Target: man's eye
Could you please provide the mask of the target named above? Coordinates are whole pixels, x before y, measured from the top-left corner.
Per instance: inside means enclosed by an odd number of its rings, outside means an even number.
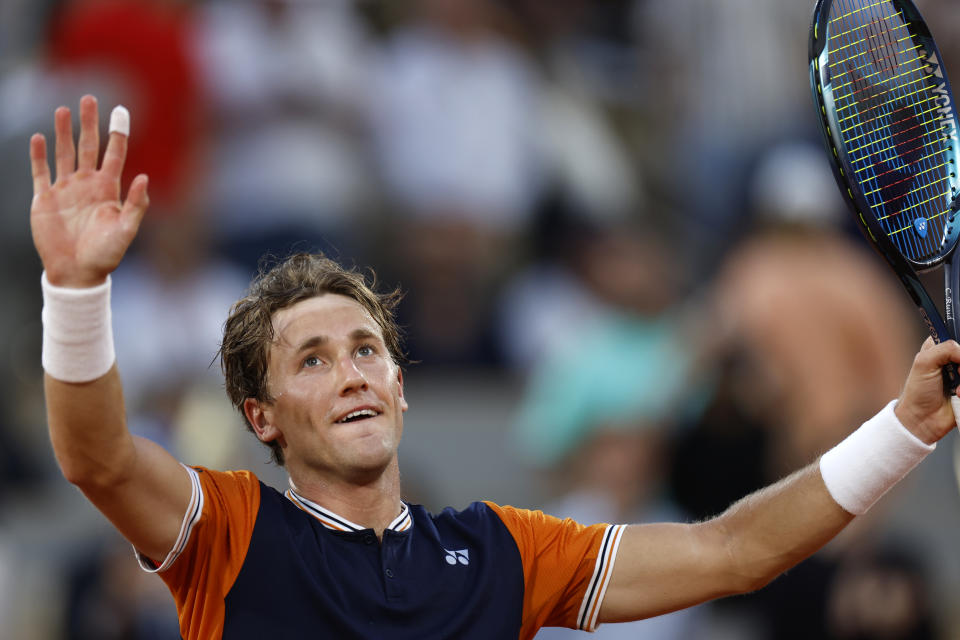
[[[364,345],[359,348],[357,352],[359,356],[367,356],[374,355],[376,352],[374,348],[369,345]]]
[[[320,365],[320,359],[315,356],[310,356],[305,358],[302,364],[303,367],[314,367]]]

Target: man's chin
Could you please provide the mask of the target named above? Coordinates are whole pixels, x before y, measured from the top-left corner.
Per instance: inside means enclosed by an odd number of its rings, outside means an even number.
[[[396,465],[396,450],[382,442],[370,447],[358,447],[346,462],[346,473],[352,478],[364,478],[375,479]]]

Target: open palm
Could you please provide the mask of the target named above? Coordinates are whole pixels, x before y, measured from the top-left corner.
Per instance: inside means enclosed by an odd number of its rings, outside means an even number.
[[[80,103],[81,132],[76,148],[74,146],[70,110],[63,106],[55,112],[55,153],[56,181],[52,183],[47,158],[46,142],[42,134],[35,134],[29,143],[34,189],[34,196],[31,208],[31,228],[35,245],[51,283],[71,287],[85,287],[98,285],[116,268],[133,239],[148,205],[146,175],[139,175],[132,181],[125,203],[120,200],[121,190],[120,179],[127,151],[127,135],[111,132],[101,166],[98,170],[99,141],[97,101],[91,96],[84,96]]]

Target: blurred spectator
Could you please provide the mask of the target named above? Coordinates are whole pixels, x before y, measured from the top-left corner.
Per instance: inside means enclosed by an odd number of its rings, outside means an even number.
[[[490,338],[490,307],[496,282],[513,259],[515,243],[526,226],[538,188],[535,119],[537,79],[521,51],[497,32],[498,11],[490,0],[417,0],[408,21],[397,28],[384,47],[371,93],[370,106],[375,160],[383,180],[389,213],[387,246],[398,276],[410,293],[403,308],[404,324],[414,328],[409,338],[413,357],[434,364],[496,362]]]
[[[168,640],[179,637],[179,625],[175,608],[163,583],[156,575],[143,573],[135,561],[131,562],[132,549],[124,540],[112,533],[106,543],[96,544],[77,557],[68,577],[68,588],[63,640]]]
[[[592,319],[578,322],[570,317],[564,329],[558,321],[554,339],[540,342],[540,353],[532,353],[533,365],[528,388],[520,406],[515,429],[515,448],[523,461],[550,474],[555,498],[544,506],[546,512],[585,523],[674,521],[686,519],[665,494],[665,481],[669,467],[668,434],[687,386],[690,360],[667,275],[672,274],[668,255],[656,249],[656,241],[625,225],[616,225],[580,235],[567,246],[576,247],[577,285],[573,273],[567,275],[569,285],[579,288]],[[635,623],[604,625],[598,632],[599,638],[643,637],[667,640],[690,637],[699,610],[689,610]],[[537,290],[537,279],[531,279],[525,289],[531,299],[523,309],[552,312],[558,308],[550,305],[556,290]],[[558,638],[575,632],[546,628],[537,637]],[[508,337],[521,346],[529,334]]]
[[[385,45],[370,100],[377,161],[393,204],[414,219],[459,219],[488,232],[511,232],[523,227],[536,192],[535,137],[536,77],[521,51],[497,32],[495,9],[490,0],[417,0],[410,21],[398,28]]]
[[[233,302],[241,296],[248,282],[246,275],[235,266],[218,259],[209,249],[207,222],[198,216],[184,214],[174,217],[146,218],[141,230],[138,253],[127,258],[114,275],[113,318],[118,361],[128,405],[131,430],[161,443],[184,459],[194,463],[199,461],[177,445],[175,432],[180,414],[188,400],[208,388],[221,388],[222,379],[216,357],[224,321]],[[236,452],[241,435],[226,398],[220,397],[223,413],[207,425],[209,432],[222,434],[227,428],[229,435],[220,439],[229,451]],[[205,438],[192,443],[196,448],[207,442]]]
[[[699,317],[708,322],[699,333],[716,340],[710,357],[719,365],[714,393],[702,420],[682,443],[676,474],[679,491],[698,518],[713,515],[743,494],[818,456],[872,414],[871,407],[881,406],[899,393],[900,379],[909,366],[918,337],[917,324],[908,314],[905,297],[875,258],[833,229],[841,206],[827,164],[802,143],[774,148],[757,170],[750,201],[760,229],[737,247],[715,279],[712,292],[713,310]],[[731,479],[729,488],[718,482],[704,489],[715,496],[701,501],[694,494],[692,470],[703,471],[712,461],[723,466],[716,477]],[[856,394],[846,392],[852,380],[862,387]],[[737,457],[733,466],[727,456],[716,456],[717,449]],[[729,477],[727,467],[740,470]]]
[[[651,416],[658,422],[677,406],[687,372],[688,356],[676,332],[675,319],[668,315],[648,320],[625,314],[608,313],[602,320],[580,330],[578,335],[552,353],[544,356],[532,373],[518,416],[516,448],[522,459],[528,463],[543,468],[558,464],[574,453],[576,448],[597,425],[633,424],[630,419]]]
[[[125,185],[140,172],[150,176],[151,216],[162,215],[169,205],[187,197],[197,171],[196,140],[200,132],[201,112],[198,71],[190,49],[190,33],[193,18],[192,5],[174,0],[71,0],[63,3],[51,22],[49,47],[50,71],[60,77],[67,75],[83,78],[86,92],[97,94],[106,108],[102,109],[105,118],[113,104],[122,103],[132,112],[137,134],[131,138],[123,180]]]
[[[568,342],[570,336],[597,321],[607,310],[606,305],[581,277],[585,247],[596,234],[594,227],[583,220],[581,215],[571,207],[567,199],[555,194],[542,203],[533,222],[530,263],[506,282],[499,303],[497,322],[497,340],[506,365],[526,374],[546,356]]]
[[[752,217],[761,232],[738,248],[720,273],[713,296],[721,312],[707,314],[713,326],[700,332],[723,343],[711,356],[714,383],[705,413],[679,440],[672,483],[678,499],[699,519],[720,513],[736,499],[771,482],[791,464],[800,464],[824,451],[840,433],[864,415],[832,415],[831,432],[773,464],[794,443],[771,430],[782,426],[784,415],[778,394],[788,394],[798,408],[813,399],[798,397],[795,375],[808,387],[818,385],[817,399],[829,394],[833,408],[820,410],[840,414],[837,403],[850,404],[837,393],[851,374],[850,367],[860,366],[883,378],[884,393],[891,393],[909,350],[904,340],[897,349],[868,354],[864,363],[848,354],[860,340],[881,340],[878,330],[911,332],[895,292],[870,257],[842,240],[835,231],[843,205],[819,148],[796,141],[772,148],[756,169],[749,189]],[[853,322],[866,321],[870,311],[862,307],[873,295],[847,294],[851,276],[868,280],[867,293],[879,287],[887,314],[881,314],[880,325],[855,339],[847,337]],[[821,327],[821,313],[834,298],[835,329]],[[716,482],[702,483],[699,473],[713,464],[723,464]],[[887,396],[878,393],[874,401],[882,405]],[[833,276],[826,272],[832,267],[839,269]],[[799,369],[787,375],[785,368]]]
[[[746,191],[752,168],[767,147],[786,136],[814,133],[806,56],[811,8],[804,3],[772,4],[740,0],[698,0],[668,3],[636,0],[635,29],[656,80],[649,97],[649,114],[658,125],[651,128],[645,170],[667,184],[683,204],[690,263],[701,277],[716,267],[732,244],[748,229]]]
[[[252,274],[262,254],[286,255],[295,244],[298,250],[321,250],[352,262],[369,234],[357,218],[369,188],[358,144],[362,99],[368,83],[368,42],[348,0],[305,2],[294,0],[215,0],[201,5],[193,45],[203,72],[204,90],[210,105],[210,119],[205,123],[210,135],[208,205],[216,222],[217,243]]]
[[[528,370],[585,333],[589,334],[596,323],[604,324],[611,313],[627,312],[643,319],[657,318],[675,304],[685,273],[675,261],[660,231],[626,220],[589,220],[558,198],[545,208],[534,229],[537,259],[508,282],[500,304],[498,338],[507,362],[523,371]]]
[[[920,340],[917,322],[906,312],[905,297],[877,260],[831,227],[840,211],[827,164],[802,144],[773,149],[757,170],[751,201],[760,227],[731,254],[714,282],[712,311],[699,316],[704,322],[701,332],[719,339],[710,358],[719,364],[714,374],[715,384],[705,412],[677,443],[673,482],[677,498],[698,518],[716,514],[748,491],[777,479],[833,446],[879,407],[899,395],[901,379]],[[719,603],[720,610],[753,620],[759,630],[755,638],[889,638],[909,637],[863,628],[853,635],[836,635],[831,620],[851,622],[859,613],[845,609],[857,599],[832,599],[848,560],[843,541],[856,536],[871,538],[882,508],[861,519],[841,539],[779,579],[767,591]],[[902,612],[905,619],[927,613]]]
[[[718,322],[744,350],[754,379],[746,393],[753,396],[754,415],[772,430],[769,471],[776,476],[827,449],[871,415],[870,407],[881,406],[900,393],[899,377],[910,367],[911,349],[920,342],[919,323],[906,313],[906,298],[872,256],[833,233],[794,235],[761,235],[742,245],[727,264],[717,283]],[[856,394],[847,393],[852,380],[862,387]]]
[[[912,548],[911,541],[887,540],[879,544],[862,547],[846,556],[828,592],[828,626],[832,638],[839,640],[928,640],[940,637],[936,630],[936,620],[932,610],[928,572],[924,561]]]

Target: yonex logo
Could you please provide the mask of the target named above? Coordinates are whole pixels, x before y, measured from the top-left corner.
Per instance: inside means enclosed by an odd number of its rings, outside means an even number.
[[[469,565],[469,553],[467,549],[455,550],[450,550],[444,549],[445,555],[445,561],[450,565],[456,565],[458,562],[462,565]]]
[[[913,225],[917,233],[921,238],[925,238],[927,234],[927,219],[923,217],[919,217],[914,220]]]
[[[923,71],[929,76],[933,76],[941,81],[937,87],[933,89],[934,97],[934,105],[938,107],[936,111],[945,125],[945,138],[956,138],[957,130],[950,93],[947,89],[942,67],[935,53],[931,55],[921,48],[918,53],[921,58],[926,58],[928,64]]]

